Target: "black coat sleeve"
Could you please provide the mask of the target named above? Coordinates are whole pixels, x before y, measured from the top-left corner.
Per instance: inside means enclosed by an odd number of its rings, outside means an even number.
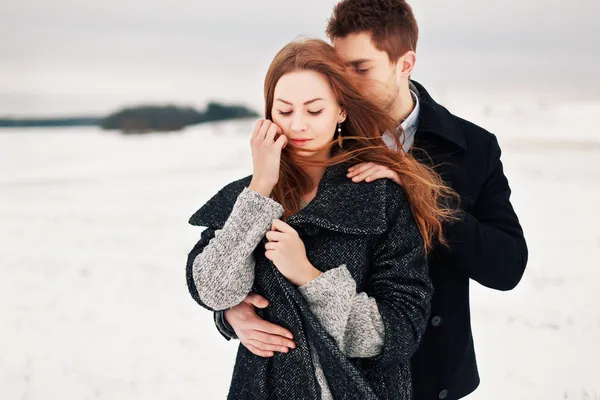
[[[456,258],[456,263],[468,277],[487,287],[500,290],[510,290],[518,284],[524,272],[528,256],[528,252],[522,229],[516,214],[510,202],[511,191],[500,160],[501,152],[496,137],[492,134],[489,146],[487,174],[479,196],[471,213],[461,212],[460,221],[453,223],[447,230],[447,236],[451,249],[451,257]]]
[[[382,352],[377,356],[367,360],[375,363],[383,369],[408,363],[419,344],[426,327],[430,311],[430,303],[433,289],[429,276],[423,240],[412,214],[402,188],[390,181],[389,185],[395,188],[396,193],[388,202],[387,209],[392,211],[388,218],[388,229],[375,248],[373,270],[366,289],[368,295],[375,298],[382,318],[385,333]]]
[[[225,311],[214,311],[214,321],[218,331],[226,340],[237,339],[237,335],[233,329],[229,324],[225,318]]]

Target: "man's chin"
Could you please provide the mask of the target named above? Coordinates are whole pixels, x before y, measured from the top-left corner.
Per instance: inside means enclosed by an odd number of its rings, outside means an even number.
[[[384,92],[371,91],[367,94],[367,98],[373,103],[386,112],[390,112],[393,108],[396,98],[392,95],[390,93]]]

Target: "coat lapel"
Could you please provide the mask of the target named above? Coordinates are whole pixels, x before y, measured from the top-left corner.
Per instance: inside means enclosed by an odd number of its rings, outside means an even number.
[[[232,211],[238,196],[242,192],[244,188],[249,186],[252,177],[249,176],[229,184],[223,188],[209,200],[197,211],[190,217],[189,222],[191,225],[209,227],[216,229],[221,229],[224,225]]]
[[[306,207],[296,214],[290,216],[286,222],[292,226],[300,226],[321,228],[348,234],[382,234],[386,228],[385,194],[386,180],[379,180],[369,183],[364,182],[355,183],[346,176],[348,166],[344,164],[338,164],[327,168],[320,183],[316,196]],[[210,227],[216,229],[222,228],[227,220],[240,193],[250,184],[251,175],[225,186],[192,216],[189,221],[190,225]]]
[[[320,183],[316,196],[306,207],[296,214],[289,217],[287,223],[291,225],[308,225],[348,234],[379,234],[384,232],[386,228],[385,189],[386,183],[384,179],[369,183],[364,182],[356,183],[346,177],[347,165],[343,164],[328,167]]]

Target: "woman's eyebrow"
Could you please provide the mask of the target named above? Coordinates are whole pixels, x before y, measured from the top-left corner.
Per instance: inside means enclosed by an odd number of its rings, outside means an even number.
[[[317,98],[304,102],[304,105],[307,105],[320,100],[325,100],[322,98]],[[277,97],[276,101],[279,101],[289,105],[293,105],[292,103],[282,99],[278,98]]]

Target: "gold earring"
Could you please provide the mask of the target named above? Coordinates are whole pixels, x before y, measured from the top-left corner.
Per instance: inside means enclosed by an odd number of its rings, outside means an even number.
[[[343,146],[343,137],[341,133],[341,123],[338,123],[338,130],[337,128],[338,134],[338,139],[337,137],[339,147],[342,148]]]

